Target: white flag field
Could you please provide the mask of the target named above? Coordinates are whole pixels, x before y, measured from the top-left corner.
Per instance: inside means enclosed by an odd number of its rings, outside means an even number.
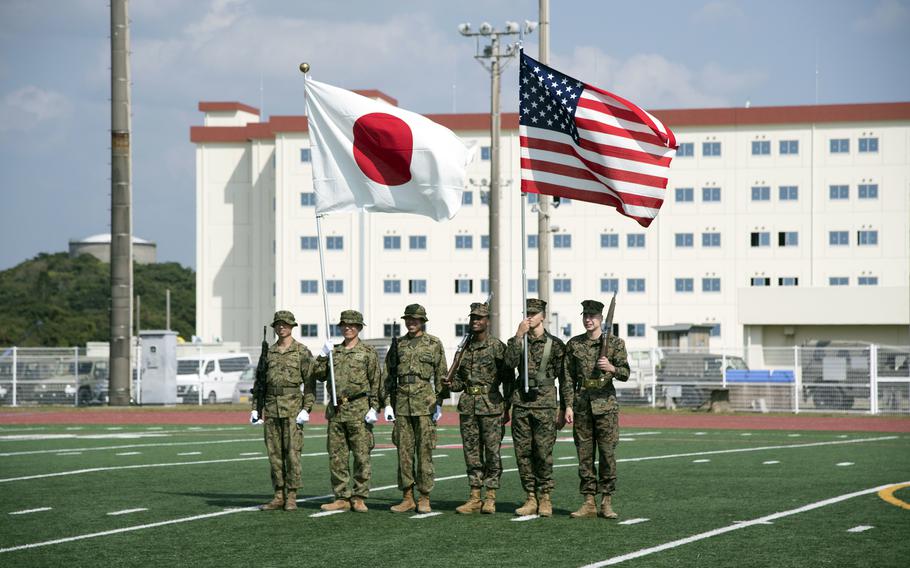
[[[458,212],[466,179],[466,166],[470,157],[467,145],[450,130],[418,114],[323,83],[307,79],[305,85],[308,122],[311,135],[313,177],[317,214],[363,209],[369,212],[392,212],[424,215],[439,221],[452,218]]]

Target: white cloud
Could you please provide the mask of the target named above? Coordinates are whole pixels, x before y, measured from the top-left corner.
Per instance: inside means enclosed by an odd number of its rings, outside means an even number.
[[[855,23],[855,29],[862,32],[873,33],[889,32],[900,29],[906,33],[906,29],[910,23],[910,8],[908,8],[907,3],[896,0],[880,0],[875,6],[865,17],[858,19]]]
[[[71,113],[72,105],[68,99],[60,93],[43,89],[32,85],[28,85],[5,95],[0,103],[0,131],[26,131],[31,130],[38,126],[67,116]]]

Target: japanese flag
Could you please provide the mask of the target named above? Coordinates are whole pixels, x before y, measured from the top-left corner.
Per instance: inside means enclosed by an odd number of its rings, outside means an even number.
[[[311,136],[313,176],[317,214],[361,209],[372,212],[400,212],[424,215],[437,220],[452,218],[460,207],[469,156],[468,148],[452,131],[420,115],[323,83],[307,79],[305,85],[308,119]]]

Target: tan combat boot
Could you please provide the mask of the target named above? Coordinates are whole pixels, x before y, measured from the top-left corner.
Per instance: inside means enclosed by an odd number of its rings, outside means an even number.
[[[618,514],[612,509],[611,502],[611,495],[606,495],[605,493],[602,497],[600,512],[600,516],[610,519],[614,519],[618,517]]]
[[[481,494],[481,490],[478,488],[471,488],[468,500],[463,504],[457,507],[456,508],[456,512],[462,514],[471,514],[480,512],[482,507]]]
[[[552,504],[549,493],[541,493],[538,506],[538,515],[541,517],[552,517]]]
[[[331,503],[324,504],[320,507],[322,511],[349,511],[351,507],[350,503],[347,499],[337,498]]]
[[[494,514],[496,511],[496,489],[487,489],[481,512],[484,514]]]
[[[431,506],[430,505],[429,494],[421,493],[418,501],[417,508],[417,512],[420,514],[424,514],[432,512]]]
[[[575,518],[590,518],[597,517],[597,509],[594,496],[593,494],[586,494],[584,497],[584,501],[580,508],[574,512],[570,513],[570,517]]]
[[[395,513],[400,513],[409,512],[415,510],[416,506],[413,496],[413,488],[408,488],[403,493],[403,498],[400,504],[392,506],[390,510]]]
[[[259,509],[266,511],[275,510],[279,509],[283,507],[285,502],[284,493],[284,488],[277,488],[274,494],[273,499],[269,502],[260,506]]]
[[[354,496],[350,501],[352,509],[356,512],[360,513],[364,513],[368,512],[368,508],[365,503],[362,497]]]
[[[287,496],[285,500],[284,507],[284,511],[293,511],[297,510],[296,497],[296,489],[287,489]]]
[[[522,506],[515,510],[515,514],[522,516],[537,514],[538,510],[538,503],[536,495],[534,492],[528,492],[526,501]]]

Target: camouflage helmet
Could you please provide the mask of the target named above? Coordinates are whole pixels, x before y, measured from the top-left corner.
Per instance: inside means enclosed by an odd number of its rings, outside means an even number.
[[[581,313],[583,315],[602,315],[604,304],[598,301],[594,300],[586,300],[581,302],[583,310]]]
[[[364,326],[363,315],[359,311],[350,309],[342,311],[339,319],[339,325],[346,324],[355,324],[359,325]]]
[[[422,306],[418,304],[411,304],[406,306],[404,314],[401,318],[413,318],[423,320],[424,322],[428,321],[426,314],[426,309]]]
[[[488,304],[476,302],[471,304],[470,309],[470,316],[485,317],[489,317],[489,308]]]
[[[547,302],[540,299],[534,298],[528,298],[526,304],[526,310],[528,315],[532,315],[538,313],[546,311]]]
[[[280,322],[285,323],[293,327],[298,325],[297,324],[294,314],[292,312],[285,310],[282,310],[275,312],[271,326],[273,327]]]

